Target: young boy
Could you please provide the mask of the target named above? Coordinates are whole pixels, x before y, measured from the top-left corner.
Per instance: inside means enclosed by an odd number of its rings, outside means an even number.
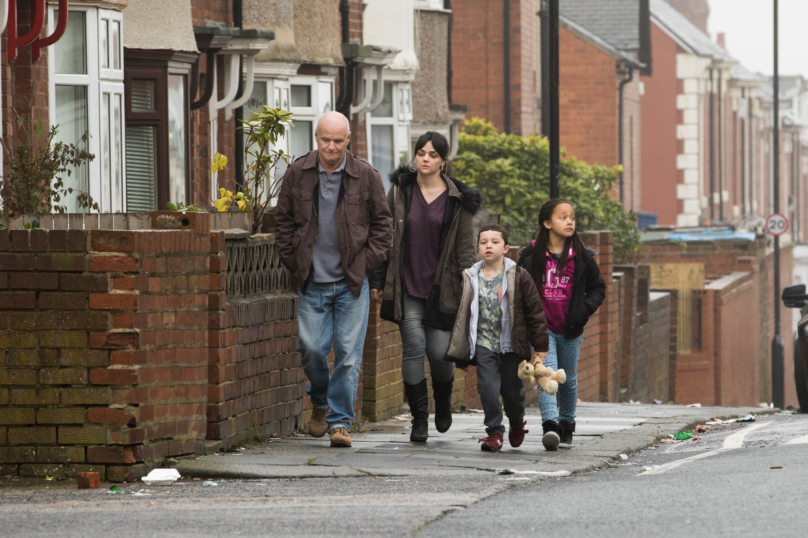
[[[538,291],[527,270],[519,267],[504,255],[509,251],[507,230],[499,225],[486,225],[480,231],[478,237],[478,253],[484,259],[464,271],[461,301],[445,360],[455,362],[461,369],[473,365],[477,367],[478,390],[483,405],[487,437],[480,440],[482,451],[498,452],[504,443],[503,408],[499,401],[501,394],[510,424],[508,439],[512,447],[520,446],[528,432],[524,427],[525,395],[522,382],[518,376],[518,366],[522,360],[531,360],[531,344],[538,355],[545,356],[548,350],[548,335],[545,317]]]

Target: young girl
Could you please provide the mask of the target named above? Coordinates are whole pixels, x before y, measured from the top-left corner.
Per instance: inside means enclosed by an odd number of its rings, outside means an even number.
[[[554,369],[565,369],[567,381],[559,386],[557,395],[539,394],[543,431],[542,441],[546,450],[556,451],[560,443],[567,447],[571,445],[575,424],[577,401],[577,375],[578,359],[585,325],[604,300],[606,287],[594,258],[595,252],[586,248],[576,232],[574,209],[568,201],[559,198],[550,200],[541,207],[539,215],[540,226],[535,242],[520,251],[519,265],[528,269],[539,291],[547,322],[549,334],[549,350],[544,364]]]

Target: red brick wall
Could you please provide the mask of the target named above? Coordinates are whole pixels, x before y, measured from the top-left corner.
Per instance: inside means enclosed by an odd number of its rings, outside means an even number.
[[[224,232],[216,231],[211,234],[211,288],[209,300],[209,357],[208,364],[207,439],[225,447],[255,436],[289,435],[299,427],[298,420],[303,411],[305,384],[298,352],[297,297],[290,292],[264,293],[227,297],[225,280],[227,264],[234,262],[225,255]],[[267,251],[273,243],[270,236],[256,236],[244,242],[264,244]]]
[[[81,471],[99,471],[110,481],[133,480],[167,457],[200,452],[205,433],[205,406],[207,379],[207,305],[209,233],[209,215],[199,215],[196,223],[183,231],[0,231],[0,311],[0,406],[0,452],[6,471],[32,476],[72,476]]]
[[[467,118],[480,117],[492,122],[498,130],[504,131],[504,70],[503,11],[501,2],[470,0],[453,0],[452,5],[454,17],[452,39],[452,102],[470,106]],[[533,65],[533,26],[537,20],[532,0],[512,0],[510,4],[510,55],[511,133],[524,135],[533,134],[538,122],[536,107],[537,80]]]
[[[568,153],[583,161],[594,164],[613,166],[618,163],[618,99],[616,65],[614,59],[562,27],[559,35],[560,57],[560,130],[561,146],[566,148]]]
[[[759,402],[771,402],[771,344],[774,334],[773,254],[767,251],[765,238],[753,242],[745,241],[697,242],[688,243],[686,248],[668,243],[646,243],[641,251],[643,263],[704,263],[707,280],[713,280],[737,271],[754,273],[757,293],[746,294],[745,307],[736,306],[729,310],[735,318],[738,311],[755,320],[757,338],[746,348],[755,350],[755,366],[758,370],[758,387],[753,399]],[[781,334],[785,347],[785,405],[798,405],[793,378],[793,342],[792,311],[781,306]],[[694,395],[684,390],[680,377],[681,372],[695,368],[694,363],[703,360],[691,355],[677,354],[676,403],[695,403],[686,400]],[[781,250],[781,289],[792,283],[793,250],[790,245]],[[713,317],[703,316],[702,333],[714,334]],[[712,312],[714,299],[712,294],[698,291],[709,304],[702,306],[702,312]]]
[[[402,350],[401,338],[397,325],[381,319],[379,315],[379,307],[377,303],[371,302],[368,326],[363,356],[363,379],[362,412],[366,419],[373,421],[385,420],[399,412],[404,399],[404,392],[401,374]]]
[[[579,398],[586,401],[613,401],[618,390],[614,387],[617,353],[619,310],[619,299],[616,288],[611,286],[613,279],[612,232],[587,232],[580,235],[587,247],[594,249],[597,253],[595,258],[600,268],[600,273],[607,287],[607,296],[600,308],[590,319],[585,329],[578,365],[578,384]]]
[[[659,213],[659,224],[675,225],[680,208],[676,196],[676,186],[680,181],[680,173],[677,168],[677,155],[679,151],[679,143],[676,136],[676,128],[679,122],[679,114],[676,100],[679,86],[676,74],[676,56],[679,46],[655,24],[651,24],[652,45],[654,53],[654,72],[652,77],[641,77],[646,90],[642,98],[641,127],[644,140],[654,142],[642,144],[641,150],[642,182],[642,196],[641,207],[643,211]]]

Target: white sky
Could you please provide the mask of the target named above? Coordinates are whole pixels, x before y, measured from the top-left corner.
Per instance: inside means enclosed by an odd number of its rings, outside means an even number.
[[[773,0],[709,0],[711,10],[708,24],[711,37],[715,40],[717,32],[724,32],[726,36],[726,46],[729,52],[750,70],[768,75],[773,72]],[[780,75],[794,75],[799,74],[808,77],[808,33],[805,26],[808,21],[808,0],[779,0],[780,21],[779,32]]]

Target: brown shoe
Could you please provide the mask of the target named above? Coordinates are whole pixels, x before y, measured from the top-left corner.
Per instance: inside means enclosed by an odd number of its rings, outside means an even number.
[[[314,408],[308,424],[308,431],[310,435],[317,438],[321,438],[326,434],[328,427],[325,417],[329,409],[322,409]]]
[[[349,434],[346,428],[342,427],[338,427],[331,430],[330,435],[331,447],[351,447],[352,445],[351,439]]]

